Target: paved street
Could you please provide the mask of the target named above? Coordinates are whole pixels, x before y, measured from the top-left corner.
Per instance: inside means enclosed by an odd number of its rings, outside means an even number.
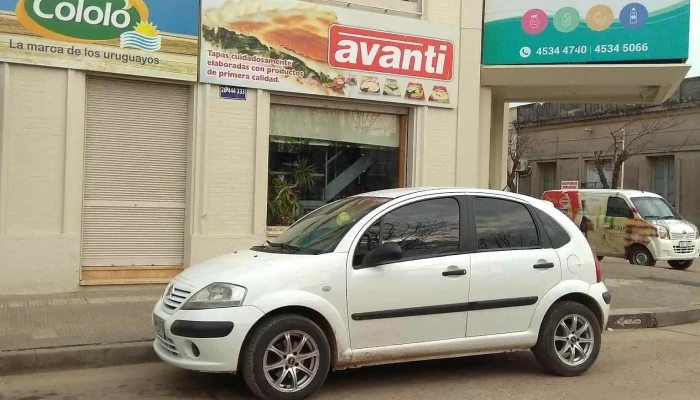
[[[700,385],[700,323],[663,329],[605,332],[601,355],[596,365],[584,376],[572,379],[551,377],[542,373],[529,353],[519,353],[368,368],[333,373],[316,399],[353,400],[367,399],[422,400],[426,399],[535,400],[550,398],[665,400],[696,400]],[[0,377],[0,400],[129,400],[138,399],[201,400],[208,399],[231,400],[252,398],[233,377],[225,375],[208,375],[181,371],[162,364],[144,364],[134,366],[4,377]]]

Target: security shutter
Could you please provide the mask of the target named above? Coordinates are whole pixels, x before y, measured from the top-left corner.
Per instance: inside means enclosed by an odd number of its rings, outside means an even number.
[[[87,102],[82,247],[82,266],[169,266],[182,265],[183,259],[186,179],[189,88],[185,86],[89,77],[87,81]]]

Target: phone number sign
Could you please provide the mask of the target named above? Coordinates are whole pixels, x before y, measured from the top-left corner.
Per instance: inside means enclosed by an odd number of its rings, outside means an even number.
[[[594,0],[569,0],[568,5],[562,3],[558,0],[534,0],[517,2],[501,0],[486,0],[483,47],[483,65],[542,64],[671,60],[686,61],[689,51],[690,0],[646,0],[650,3],[609,0],[604,5]]]

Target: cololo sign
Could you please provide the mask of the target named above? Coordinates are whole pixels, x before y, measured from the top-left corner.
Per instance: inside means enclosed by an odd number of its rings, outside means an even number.
[[[0,2],[0,47],[7,46],[10,51],[0,55],[0,61],[5,61],[81,69],[85,69],[196,81],[197,26],[198,0],[187,0],[175,3],[168,0],[21,0]],[[168,31],[160,30],[152,21],[152,13],[158,16],[159,21],[167,22]]]
[[[459,37],[458,28],[375,13],[290,0],[202,0],[200,51],[200,81],[208,83],[377,101],[414,104],[451,108],[456,106],[457,84],[454,74],[455,44]]]

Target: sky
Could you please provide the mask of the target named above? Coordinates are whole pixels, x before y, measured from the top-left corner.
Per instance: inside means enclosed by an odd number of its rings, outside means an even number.
[[[690,57],[688,62],[693,66],[687,77],[692,77],[700,75],[700,4],[694,2],[691,5],[691,20],[690,24],[691,28],[690,37]]]

